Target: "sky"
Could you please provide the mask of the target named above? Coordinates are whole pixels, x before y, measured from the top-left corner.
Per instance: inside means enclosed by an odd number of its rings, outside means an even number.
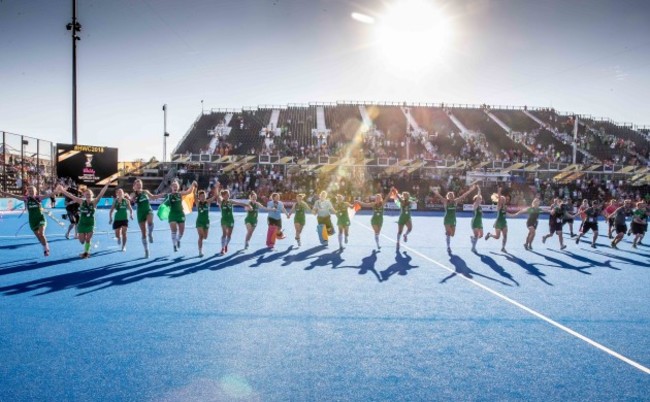
[[[650,125],[650,0],[356,0],[78,0],[78,18],[83,27],[78,44],[78,144],[119,147],[119,160],[162,158],[163,104],[168,104],[169,151],[175,146],[201,112],[203,99],[205,109],[348,100],[433,102],[554,107],[558,110],[610,118],[619,122]],[[72,0],[0,0],[0,130],[67,144],[72,140],[71,37],[65,26],[72,18]],[[364,14],[374,23],[363,23],[351,17],[352,13]]]

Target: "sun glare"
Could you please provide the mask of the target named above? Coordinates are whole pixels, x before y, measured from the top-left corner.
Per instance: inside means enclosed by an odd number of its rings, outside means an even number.
[[[451,38],[451,27],[447,17],[429,1],[421,0],[402,0],[389,5],[383,15],[376,20],[376,44],[385,63],[403,72],[411,72],[420,70],[430,67],[437,62],[443,61]]]

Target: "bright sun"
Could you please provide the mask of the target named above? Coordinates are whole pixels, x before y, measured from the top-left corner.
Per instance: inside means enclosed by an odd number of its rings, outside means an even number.
[[[401,72],[408,72],[421,71],[443,61],[451,39],[451,27],[448,19],[443,14],[441,10],[434,7],[430,1],[420,0],[401,0],[389,5],[383,15],[376,20],[376,44],[380,52],[383,62]]]

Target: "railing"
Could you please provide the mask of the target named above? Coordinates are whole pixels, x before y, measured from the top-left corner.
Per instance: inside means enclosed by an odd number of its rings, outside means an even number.
[[[391,157],[377,157],[364,164],[359,161],[352,161],[345,159],[345,165],[376,167],[401,166],[408,168],[424,161],[420,168],[453,169],[459,169],[472,172],[474,165],[483,170],[503,170],[522,163],[525,165],[511,170],[513,172],[521,171],[536,172],[544,171],[553,172],[560,171],[574,165],[570,163],[558,162],[525,162],[503,161],[486,161],[482,163],[459,159],[443,160],[428,160],[402,159]],[[174,162],[164,166],[179,166],[187,163],[224,164],[238,163],[251,156],[255,156],[255,163],[262,164],[279,164],[288,165],[297,164],[301,157],[289,156],[275,155],[231,155],[225,156],[202,154],[185,155],[187,162]],[[617,172],[625,168],[632,168],[630,174],[634,174],[634,171],[644,169],[643,165],[633,166],[618,164],[586,163],[584,164],[576,164],[578,170],[585,172],[623,174]],[[309,159],[307,165],[328,165],[342,163],[344,158],[336,156],[317,156]],[[583,171],[591,166],[598,166],[598,170]],[[525,170],[534,166],[539,166],[531,170]]]
[[[54,144],[52,142],[28,136],[2,131],[0,138],[0,171],[2,178],[0,185],[4,191],[24,185],[28,183],[35,185],[39,189],[44,182],[46,177],[54,178],[56,175],[56,152]],[[9,177],[10,173],[15,173],[14,178],[13,185],[10,185]],[[18,172],[9,172],[10,165],[13,170],[19,169]],[[19,159],[19,163],[14,162]]]

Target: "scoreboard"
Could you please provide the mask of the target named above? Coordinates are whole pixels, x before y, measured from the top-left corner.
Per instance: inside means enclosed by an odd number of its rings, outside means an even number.
[[[64,144],[57,144],[56,150],[57,160],[57,176],[61,178],[72,178],[78,185],[95,186],[102,186],[111,181],[115,180],[118,175],[118,149],[99,146]]]

